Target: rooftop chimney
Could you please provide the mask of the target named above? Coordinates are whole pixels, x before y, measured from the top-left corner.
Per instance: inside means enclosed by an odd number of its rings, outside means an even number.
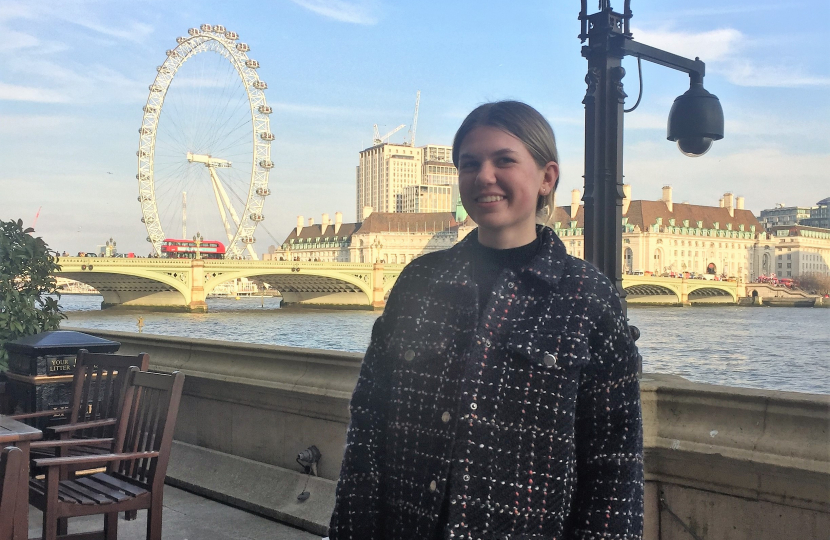
[[[322,214],[321,225],[321,235],[323,235],[330,224],[330,221],[329,214],[325,213]]]
[[[723,198],[724,206],[728,211],[731,217],[734,217],[734,195],[731,193],[725,193]]]
[[[743,210],[745,202],[745,198],[741,196],[740,196],[736,198],[736,209]]]
[[[314,225],[314,219],[315,218],[311,217],[309,218],[308,219],[308,225],[309,227]]]
[[[335,219],[334,234],[337,235],[342,224],[342,213],[338,211],[338,212],[335,213]]]
[[[724,198],[720,198],[719,201],[719,206],[720,208],[724,208]]]
[[[628,184],[624,184],[623,189],[624,197],[622,203],[622,210],[623,216],[627,214],[631,201],[631,197],[632,187]]]
[[[662,199],[666,204],[669,212],[673,212],[672,191],[672,187],[667,185],[668,186],[663,186],[662,191]]]
[[[363,209],[363,220],[367,219],[372,213],[373,211],[373,207],[371,206],[364,206]]]
[[[571,193],[571,197],[570,216],[571,220],[576,220],[576,219],[580,204],[580,191],[577,189],[573,189]]]
[[[299,238],[299,236],[304,226],[304,217],[300,215],[300,216],[297,217],[297,224],[296,233]]]

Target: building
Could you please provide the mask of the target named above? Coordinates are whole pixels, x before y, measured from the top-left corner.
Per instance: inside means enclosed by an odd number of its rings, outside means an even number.
[[[816,203],[816,205],[810,209],[810,217],[802,220],[799,224],[809,227],[815,227],[819,228],[830,229],[830,196]]]
[[[358,165],[356,171],[357,221],[361,222],[372,212],[388,213],[393,212],[417,212],[424,213],[452,211],[454,198],[457,193],[458,174],[451,161],[452,147],[433,144],[419,147],[387,143],[382,143],[360,152]],[[405,189],[420,185],[449,187],[449,189],[408,190],[409,198],[405,201]]]
[[[830,276],[830,229],[795,225],[790,227],[775,227],[770,231],[775,245],[775,273],[780,278],[795,278],[808,273],[817,273]]]
[[[830,197],[819,201],[814,207],[801,207],[797,206],[787,207],[781,202],[773,209],[766,209],[761,211],[761,221],[767,230],[776,227],[786,227],[794,225],[802,225],[812,227],[830,228],[830,213],[828,213],[828,204],[830,204]]]
[[[623,212],[623,274],[642,273],[657,275],[672,275],[686,272],[700,274],[708,273],[751,281],[762,275],[768,275],[774,272],[773,264],[775,243],[752,213],[744,208],[744,199],[727,192],[716,207],[673,202],[671,186],[664,186],[660,200],[632,200],[630,185],[624,187]],[[570,206],[556,207],[550,225],[564,243],[569,255],[584,258],[584,207],[580,205],[580,191],[572,190]]]
[[[458,241],[458,224],[450,212],[418,213],[370,212],[361,223],[342,223],[342,213],[336,212],[334,225],[330,223],[327,214],[323,214],[322,224],[316,225],[311,217],[305,225],[303,216],[298,216],[298,225],[279,247],[271,246],[268,253],[263,256],[263,260],[295,260],[308,261],[405,264],[426,253],[449,248]]]

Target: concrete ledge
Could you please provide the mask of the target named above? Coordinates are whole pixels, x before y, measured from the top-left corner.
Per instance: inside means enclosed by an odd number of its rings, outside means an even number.
[[[166,483],[250,512],[264,516],[323,536],[327,536],[330,517],[334,507],[336,482],[270,465],[180,442],[174,440]],[[312,495],[304,502],[297,501],[297,495],[306,490]]]

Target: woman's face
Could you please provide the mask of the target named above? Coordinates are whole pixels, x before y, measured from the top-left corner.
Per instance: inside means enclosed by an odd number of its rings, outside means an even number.
[[[469,132],[462,141],[459,153],[459,189],[463,205],[479,228],[479,240],[483,245],[500,249],[504,249],[526,245],[535,239],[536,208],[538,196],[550,193],[558,177],[558,165],[552,161],[540,168],[522,142],[511,134],[492,126],[478,126]]]

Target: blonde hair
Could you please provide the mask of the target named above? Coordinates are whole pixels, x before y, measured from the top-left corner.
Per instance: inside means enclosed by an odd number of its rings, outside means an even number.
[[[558,152],[553,129],[544,117],[532,107],[522,102],[509,100],[482,104],[467,115],[455,135],[453,142],[452,158],[454,165],[458,167],[460,147],[465,137],[475,128],[481,126],[488,126],[500,129],[514,136],[523,143],[540,169],[552,161],[559,164]],[[555,198],[555,192],[559,182],[558,177],[553,188],[548,194],[537,196],[537,222],[548,224],[553,217]]]

